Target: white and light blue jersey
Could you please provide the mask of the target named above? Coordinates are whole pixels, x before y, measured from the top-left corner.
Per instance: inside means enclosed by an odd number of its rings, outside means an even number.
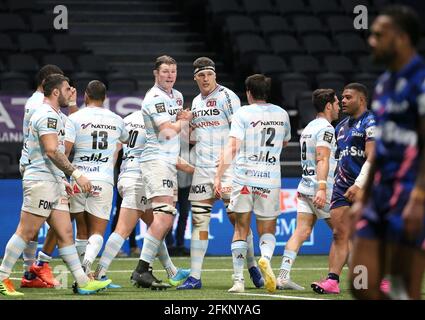
[[[330,149],[329,168],[327,179],[327,198],[329,203],[331,198],[334,181],[334,176],[337,163],[335,156],[336,146],[335,129],[325,118],[321,117],[312,121],[306,126],[301,135],[300,140],[301,155],[302,177],[297,190],[300,193],[310,196],[314,196],[318,190],[317,175],[316,147],[325,147]]]
[[[26,168],[24,172],[23,180],[49,181],[60,182],[66,175],[58,168],[52,162],[45,153],[40,140],[41,136],[48,134],[57,134],[58,138],[58,150],[64,153],[65,151],[64,141],[65,135],[65,125],[67,121],[67,117],[62,112],[54,110],[50,105],[44,103],[36,108],[28,124],[27,153],[27,162],[25,165]]]
[[[20,164],[21,166],[25,166],[28,162],[28,152],[27,141],[29,134],[29,125],[30,119],[34,113],[37,109],[39,107],[43,104],[44,98],[44,94],[39,91],[35,91],[31,97],[26,101],[23,122],[23,148],[21,153]]]
[[[74,153],[73,165],[82,171],[88,179],[96,181],[103,181],[112,184],[114,183],[114,160],[118,142],[126,142],[129,136],[128,132],[121,117],[111,111],[101,107],[88,106],[70,115],[66,127],[66,133],[65,140],[73,143]]]
[[[216,166],[221,152],[227,143],[233,114],[240,108],[240,100],[234,92],[225,87],[218,85],[215,90],[205,97],[200,94],[193,99],[191,112],[192,110],[193,118],[191,125],[194,129],[192,136],[196,142],[195,146],[196,160],[197,158],[196,166],[212,168]]]
[[[128,143],[123,145],[123,156],[122,163],[120,169],[119,179],[126,177],[130,177],[137,178],[141,177],[140,159],[146,140],[146,134],[145,127],[143,119],[142,111],[137,111],[124,118],[124,121],[126,128],[129,132],[129,138]]]
[[[166,136],[160,132],[159,127],[168,121],[172,123],[176,122],[176,115],[183,107],[183,95],[178,91],[173,88],[171,94],[169,94],[161,88],[155,85],[147,92],[142,104],[142,112],[146,130],[146,142],[142,153],[143,155],[141,161],[161,160],[175,165],[180,151],[180,135],[178,134],[168,140],[164,137]]]
[[[251,104],[253,105],[243,106],[234,114],[232,122],[229,136],[237,138],[241,141],[240,150],[237,156],[234,168],[234,182],[242,185],[265,188],[281,188],[281,180],[280,155],[284,142],[290,141],[291,135],[291,131],[288,113],[280,107],[272,104]]]

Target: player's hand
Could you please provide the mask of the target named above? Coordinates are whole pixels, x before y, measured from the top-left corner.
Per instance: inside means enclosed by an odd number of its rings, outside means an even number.
[[[72,87],[71,88],[71,96],[69,100],[70,102],[70,104],[76,103],[77,99],[77,92],[76,88]]]
[[[71,185],[68,181],[64,179],[63,182],[65,186],[66,193],[70,196],[73,196],[74,194],[73,189]]]
[[[349,201],[353,203],[355,201],[357,193],[358,195],[360,191],[360,188],[356,185],[352,185],[346,192],[344,195],[345,198]]]
[[[214,182],[214,192],[215,196],[217,199],[221,199],[222,193],[221,195],[222,190],[221,179],[219,177],[215,177]]]
[[[324,190],[318,190],[313,200],[313,204],[319,209],[323,209],[326,203],[326,191]]]
[[[186,109],[182,109],[184,110],[179,111],[176,116],[176,119],[179,120],[187,121],[191,121],[193,117],[193,115],[191,111]]]
[[[425,211],[425,202],[415,199],[410,198],[402,213],[403,224],[404,226],[404,231],[409,240],[414,240],[421,232],[423,227],[423,223]]]
[[[77,183],[80,187],[83,193],[86,193],[91,191],[92,187],[92,185],[90,181],[83,175],[76,180]]]

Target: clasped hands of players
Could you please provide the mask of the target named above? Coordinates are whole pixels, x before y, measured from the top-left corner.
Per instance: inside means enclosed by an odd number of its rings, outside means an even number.
[[[190,109],[181,109],[183,110],[178,111],[176,115],[176,121],[181,120],[190,122],[192,120],[193,116],[192,111],[191,113]]]

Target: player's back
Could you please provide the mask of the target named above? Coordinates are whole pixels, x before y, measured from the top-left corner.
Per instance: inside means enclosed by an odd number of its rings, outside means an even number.
[[[129,132],[129,138],[128,143],[123,145],[123,158],[120,170],[120,178],[127,176],[131,176],[140,177],[140,158],[145,144],[146,138],[146,134],[145,127],[143,119],[142,111],[139,110],[125,117],[124,121],[126,128]]]
[[[103,181],[113,184],[113,180],[114,158],[118,143],[126,141],[128,137],[128,132],[125,128],[123,119],[116,114],[102,107],[94,107],[90,106],[82,109],[70,115],[66,130],[66,140],[74,143],[74,157],[73,164],[83,171],[85,176],[92,180]]]
[[[40,143],[40,138],[45,134],[57,134],[58,138],[58,150],[64,153],[65,151],[64,143],[65,133],[65,123],[67,122],[67,118],[62,112],[56,112],[49,104],[42,104],[36,108],[28,124],[27,151],[27,161],[26,168],[24,172],[23,180],[53,181],[57,181],[64,177],[64,173],[55,166],[45,153]]]
[[[300,137],[301,160],[302,174],[302,178],[298,187],[298,192],[307,195],[313,196],[317,190],[317,169],[316,148],[322,146],[330,148],[329,169],[327,179],[327,195],[330,199],[332,192],[336,163],[335,154],[336,148],[335,129],[325,118],[320,117],[311,121],[304,129]]]
[[[44,94],[39,91],[35,91],[29,99],[26,102],[24,109],[23,128],[23,147],[20,160],[20,164],[23,166],[28,163],[28,156],[27,141],[29,133],[29,123],[32,116],[37,109],[39,107],[43,104],[44,98]]]
[[[235,171],[235,180],[237,183],[259,187],[270,188],[275,188],[280,187],[280,155],[283,145],[283,141],[290,141],[290,124],[289,117],[286,111],[278,106],[271,104],[254,104],[242,107],[235,113],[232,123],[232,129],[230,135],[242,140],[240,150],[236,160]]]
[[[195,149],[197,160],[197,166],[202,167],[215,167],[221,151],[227,143],[233,114],[240,108],[240,100],[234,92],[224,86],[218,85],[215,90],[205,97],[200,94],[193,99],[191,111],[193,115],[192,126],[195,129],[193,134],[196,140]]]
[[[141,161],[162,160],[174,164],[176,163],[178,155],[180,151],[180,138],[179,133],[170,139],[166,139],[165,135],[159,131],[159,126],[169,121],[172,123],[176,122],[177,113],[182,110],[183,98],[180,92],[172,88],[172,93],[169,94],[157,86],[153,86],[147,93],[142,103],[142,111],[146,132],[146,141]]]

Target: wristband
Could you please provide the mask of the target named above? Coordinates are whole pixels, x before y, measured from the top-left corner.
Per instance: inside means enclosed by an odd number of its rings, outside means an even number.
[[[77,169],[73,171],[71,176],[76,180],[80,178],[82,176],[82,172],[79,170]]]
[[[321,181],[318,181],[319,188],[317,189],[322,190],[326,190],[327,186],[327,181],[323,180],[319,180]]]

